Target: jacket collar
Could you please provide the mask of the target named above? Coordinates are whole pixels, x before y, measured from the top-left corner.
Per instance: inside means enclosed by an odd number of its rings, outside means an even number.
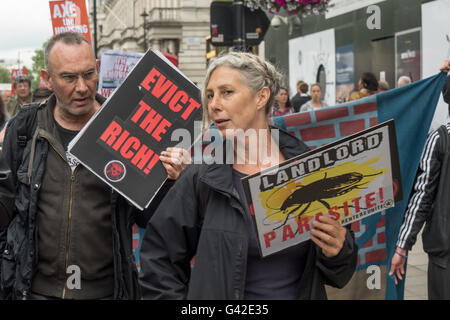
[[[41,107],[38,113],[38,124],[39,134],[47,139],[61,154],[65,155],[65,151],[61,144],[57,127],[55,122],[54,113],[54,109],[56,105],[56,97],[54,92],[49,98],[41,103],[40,106]],[[102,105],[106,99],[102,96],[96,93],[95,99]]]
[[[200,180],[216,190],[229,194],[236,194],[233,183],[232,174],[232,164],[218,164],[214,163],[210,165],[207,165],[207,169],[201,175]],[[273,127],[271,125],[271,129],[279,129],[279,148],[281,152],[286,159],[289,159],[305,152],[309,151],[309,148],[300,140],[282,129]],[[224,160],[226,157],[226,153],[233,152],[228,143],[224,142]]]

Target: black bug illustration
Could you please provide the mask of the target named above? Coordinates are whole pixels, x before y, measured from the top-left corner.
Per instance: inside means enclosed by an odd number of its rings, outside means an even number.
[[[325,199],[329,199],[337,197],[347,193],[355,189],[363,189],[362,186],[369,182],[361,182],[365,178],[382,174],[384,172],[380,172],[370,175],[366,175],[356,172],[351,172],[336,176],[327,178],[327,172],[323,179],[311,183],[300,187],[295,190],[287,197],[279,208],[270,208],[273,209],[280,209],[273,213],[264,220],[266,220],[282,211],[285,216],[283,223],[274,229],[275,230],[284,226],[288,220],[295,212],[300,211],[296,216],[300,216],[306,212],[311,205],[313,203],[317,201],[329,210],[330,206]],[[275,195],[276,191],[271,196],[271,197]]]

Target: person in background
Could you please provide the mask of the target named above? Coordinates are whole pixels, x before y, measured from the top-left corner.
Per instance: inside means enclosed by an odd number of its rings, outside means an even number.
[[[7,102],[7,111],[9,116],[12,117],[17,113],[21,106],[30,103],[32,98],[31,95],[31,83],[30,79],[26,76],[19,76],[14,79],[13,86],[16,92],[16,97],[11,97]]]
[[[395,252],[392,257],[389,275],[394,276],[396,284],[403,279],[408,252],[415,244],[419,232],[425,224],[422,235],[423,248],[428,255],[427,284],[429,300],[450,300],[450,204],[449,200],[450,180],[450,161],[447,155],[450,142],[450,123],[438,129],[429,134],[421,157],[415,182],[397,239]],[[448,104],[450,100],[448,93],[449,76],[443,90],[444,99]],[[450,72],[450,60],[444,60],[441,71],[446,73]]]
[[[203,89],[204,123],[209,125],[211,121],[224,139],[223,149],[233,161],[224,163],[220,157],[212,164],[189,165],[166,196],[149,222],[143,239],[140,256],[141,266],[140,282],[144,299],[208,299],[212,300],[269,299],[327,299],[324,284],[342,288],[350,279],[356,267],[357,251],[353,233],[329,217],[323,216],[312,223],[311,239],[264,258],[260,256],[256,234],[241,182],[242,177],[253,174],[308,151],[308,147],[299,139],[282,130],[269,126],[269,112],[280,86],[281,75],[273,66],[256,55],[240,52],[233,52],[212,61],[207,71]],[[264,140],[268,144],[257,149],[278,150],[269,154],[260,153],[250,162],[250,143],[239,143],[238,133],[243,131],[249,139]],[[192,270],[190,262],[195,255],[195,261]],[[233,151],[225,147],[232,146]]]
[[[361,77],[358,84],[360,90],[364,96],[370,96],[375,94],[378,93],[378,88],[379,86],[378,81],[373,73],[369,72],[364,72]]]
[[[348,100],[349,101],[351,101],[358,100],[365,97],[366,95],[362,92],[360,90],[356,91],[351,92],[351,93]]]
[[[397,84],[397,88],[399,88],[403,86],[407,85],[411,83],[411,81],[410,77],[406,76],[401,76],[398,80]]]
[[[365,97],[373,95],[379,92],[379,85],[378,81],[373,73],[369,72],[364,72],[361,77],[358,83],[358,91],[353,91],[349,97],[349,101],[357,100]]]
[[[386,81],[379,81],[378,84],[378,92],[385,92],[389,90],[390,88],[389,83]]]
[[[291,98],[293,108],[296,113],[300,111],[300,109],[304,103],[308,102],[311,98],[307,93],[309,88],[308,84],[303,81],[299,80],[296,87],[297,88],[297,92],[292,99]]]
[[[275,98],[275,102],[271,110],[271,116],[274,117],[282,116],[284,115],[291,114],[293,110],[292,111],[292,106],[288,93],[288,89],[284,87],[281,87],[278,94]]]
[[[6,103],[11,97],[11,92],[10,90],[6,90],[2,92],[1,97],[5,103],[5,109],[6,107]],[[7,113],[7,108],[6,111]]]
[[[311,100],[307,102],[301,107],[300,112],[303,112],[310,111],[322,108],[328,106],[326,102],[323,100],[321,100],[322,92],[321,86],[318,83],[311,85]]]
[[[6,111],[4,102],[2,98],[0,96],[0,150],[3,143],[5,131],[6,131],[7,121],[7,113]]]
[[[52,95],[52,91],[45,87],[38,87],[33,91],[32,100],[34,102],[41,102],[45,100]]]
[[[447,76],[442,92],[444,101],[448,104],[449,104],[449,109],[450,107],[450,76]],[[450,70],[450,59],[445,59],[444,62],[443,66],[441,67],[441,71],[444,72],[449,72]],[[449,110],[449,115],[450,113],[450,109]]]

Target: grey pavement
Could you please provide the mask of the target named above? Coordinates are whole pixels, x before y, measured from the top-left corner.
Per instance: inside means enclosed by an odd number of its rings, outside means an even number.
[[[427,280],[428,258],[427,254],[423,251],[422,240],[421,232],[417,237],[417,241],[408,255],[408,260],[405,284],[404,300],[428,300],[427,287]]]

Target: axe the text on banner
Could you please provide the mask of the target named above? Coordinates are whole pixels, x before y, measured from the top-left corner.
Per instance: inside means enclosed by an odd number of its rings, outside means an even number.
[[[91,43],[90,29],[85,0],[62,0],[58,1],[49,1],[53,33],[54,35],[65,32],[70,31],[81,33]]]

